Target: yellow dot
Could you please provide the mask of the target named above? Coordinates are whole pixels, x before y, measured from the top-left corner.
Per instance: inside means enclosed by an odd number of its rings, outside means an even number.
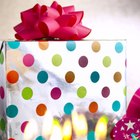
[[[39,48],[43,50],[46,50],[47,49],[49,45],[48,41],[39,41]]]
[[[94,41],[92,44],[92,50],[95,52],[99,52],[101,47],[100,43],[98,41]]]

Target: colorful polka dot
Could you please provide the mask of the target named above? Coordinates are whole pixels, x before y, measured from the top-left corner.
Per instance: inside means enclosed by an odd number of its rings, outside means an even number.
[[[59,99],[61,95],[61,91],[60,88],[56,87],[52,89],[51,92],[51,97],[55,100]]]
[[[25,87],[22,91],[22,95],[23,99],[28,100],[32,98],[33,94],[33,92],[31,88],[29,87]]]
[[[75,41],[67,41],[67,42],[66,46],[69,51],[74,51],[76,49],[76,45]]]
[[[127,96],[127,87],[125,86],[123,90],[124,96]]]
[[[117,53],[121,53],[123,50],[123,46],[121,42],[117,42],[115,45],[115,49]]]
[[[65,114],[70,115],[71,115],[72,111],[73,111],[74,107],[72,103],[66,103],[64,107],[64,110]]]
[[[13,70],[12,70],[8,72],[7,75],[7,81],[12,84],[16,83],[18,81],[19,77],[19,75],[17,71]]]
[[[79,59],[79,65],[84,68],[85,67],[87,66],[88,62],[88,58],[85,56],[81,56]]]
[[[65,79],[67,83],[72,83],[73,82],[75,78],[75,74],[71,71],[68,71],[65,76]]]
[[[114,101],[112,105],[113,112],[114,111],[116,112],[119,111],[121,105],[119,101]]]
[[[98,110],[98,104],[95,102],[91,102],[89,106],[89,111],[92,113],[96,113]]]
[[[0,64],[3,64],[4,62],[4,56],[2,50],[0,53]]]
[[[92,50],[95,52],[99,52],[101,48],[100,43],[98,41],[94,41],[92,44]]]
[[[111,64],[111,58],[109,56],[105,56],[103,59],[103,63],[104,67],[109,67]]]
[[[18,109],[17,106],[13,105],[9,105],[6,109],[6,115],[11,118],[15,118],[16,117],[18,113]]]
[[[93,83],[95,83],[99,81],[100,77],[99,73],[97,71],[93,71],[95,72],[92,72],[90,78]]]
[[[37,76],[37,78],[39,82],[39,83],[43,84],[44,83],[48,80],[48,73],[45,71],[40,71]]]
[[[89,131],[87,135],[87,140],[95,140],[95,135],[94,131]]]
[[[6,122],[3,118],[1,119],[0,120],[0,129],[3,131],[5,131],[6,127]]]
[[[103,87],[102,90],[102,95],[105,99],[106,98],[110,95],[110,91],[109,87],[105,86],[107,87]]]
[[[62,62],[62,58],[59,54],[55,54],[52,58],[52,64],[55,66],[60,66]]]
[[[48,49],[49,43],[46,41],[39,41],[38,44],[39,42],[39,47],[41,50],[45,50]]]
[[[42,116],[44,116],[47,110],[47,108],[45,104],[40,104],[36,107],[36,111],[37,115]]]
[[[29,121],[26,121],[22,123],[21,126],[21,132],[24,133],[26,127]]]
[[[16,140],[14,138],[10,138],[7,140]]]
[[[23,58],[23,64],[28,67],[31,67],[34,63],[34,58],[32,54],[26,54]]]
[[[116,82],[120,82],[122,78],[122,76],[120,72],[115,72],[114,77],[114,81]]]
[[[1,99],[4,99],[5,95],[4,89],[1,85],[0,90],[0,95]]]
[[[82,86],[78,88],[77,92],[77,96],[80,98],[84,98],[86,96],[87,92],[86,88],[83,86]]]
[[[127,59],[125,59],[125,66],[127,69]]]
[[[18,41],[9,41],[8,44],[11,49],[16,49],[20,46],[20,42]]]
[[[39,136],[35,139],[38,140],[44,140],[46,139],[42,136]]]

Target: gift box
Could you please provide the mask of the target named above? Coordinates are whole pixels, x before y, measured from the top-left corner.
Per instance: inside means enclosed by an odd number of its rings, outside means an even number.
[[[79,112],[83,114],[93,120],[101,114],[104,114],[108,116],[113,116],[111,122],[122,117],[125,113],[126,109],[126,80],[125,76],[126,70],[126,53],[125,51],[126,47],[125,40],[86,40],[82,41],[11,41],[1,42],[0,59],[0,131],[1,139],[8,139],[23,140],[25,127],[32,118],[36,121],[38,129],[34,139],[39,139],[42,135],[42,127],[46,112],[50,112],[54,118],[61,120],[62,118],[71,116],[73,111]],[[91,131],[94,132],[94,129],[91,125],[88,129],[87,139],[90,139]]]

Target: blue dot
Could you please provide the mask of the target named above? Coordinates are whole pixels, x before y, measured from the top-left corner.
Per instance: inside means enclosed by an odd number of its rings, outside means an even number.
[[[92,72],[90,78],[93,83],[99,82],[98,81],[100,78],[100,76],[98,72],[97,71],[93,71],[95,72]]]
[[[18,112],[18,110],[17,106],[13,105],[9,105],[6,109],[6,115],[11,118],[13,118],[17,116]]]
[[[38,81],[43,84],[44,83],[48,80],[48,73],[45,71],[40,71],[37,76]]]
[[[67,42],[66,46],[69,51],[74,51],[76,47],[76,43],[73,41],[67,41]]]
[[[35,139],[38,140],[45,140],[45,138],[41,136],[39,136]]]
[[[115,46],[115,49],[117,53],[121,53],[123,51],[123,47],[122,43],[118,42],[117,42]]]
[[[70,115],[71,115],[72,111],[74,107],[72,103],[66,103],[64,107],[64,110],[65,114]]]
[[[20,42],[18,41],[9,41],[8,43],[9,47],[13,49],[17,49],[20,45]]]
[[[90,131],[89,133],[88,131],[87,140],[95,140],[95,135],[94,131]]]
[[[114,101],[112,105],[112,109],[116,112],[120,109],[120,105],[121,106],[119,101]]]

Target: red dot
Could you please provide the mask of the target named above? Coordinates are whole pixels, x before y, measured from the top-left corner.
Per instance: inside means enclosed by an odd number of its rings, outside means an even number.
[[[16,140],[14,138],[10,138],[7,140]]]

